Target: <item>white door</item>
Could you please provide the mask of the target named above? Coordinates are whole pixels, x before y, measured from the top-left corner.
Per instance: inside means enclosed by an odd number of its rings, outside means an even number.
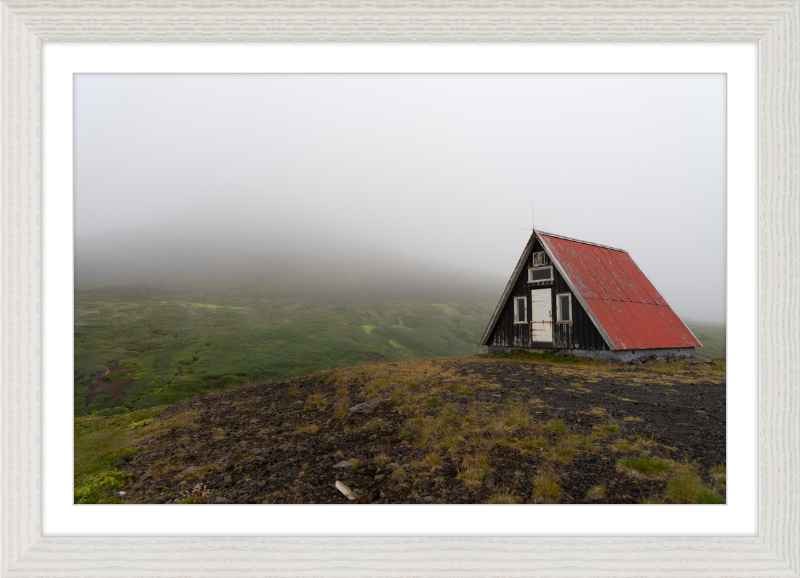
[[[532,339],[535,342],[552,342],[552,319],[551,288],[537,289],[531,291],[532,307],[531,325]]]

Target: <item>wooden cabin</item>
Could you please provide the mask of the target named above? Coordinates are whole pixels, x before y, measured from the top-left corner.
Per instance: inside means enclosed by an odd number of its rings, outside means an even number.
[[[624,361],[653,355],[695,356],[695,347],[703,346],[674,312],[634,262],[627,251],[540,231],[534,231],[503,293],[480,343],[488,346],[491,353],[525,350],[537,351],[553,349],[571,350],[574,355],[598,358],[614,358]]]

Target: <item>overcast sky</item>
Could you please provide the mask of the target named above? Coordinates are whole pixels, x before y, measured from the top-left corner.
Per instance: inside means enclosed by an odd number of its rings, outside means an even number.
[[[537,229],[626,249],[679,315],[700,321],[725,321],[726,181],[726,88],[724,75],[543,75],[539,74],[357,75],[142,75],[75,75],[75,235],[80,236],[166,221],[213,232],[245,228],[279,229],[300,236],[310,231],[342,235],[430,260],[509,277],[530,234],[533,200]]]

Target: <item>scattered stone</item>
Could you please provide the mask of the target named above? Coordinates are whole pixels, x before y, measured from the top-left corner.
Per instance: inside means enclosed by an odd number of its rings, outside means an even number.
[[[260,455],[253,458],[252,461],[258,464],[264,464],[266,461],[266,459]]]
[[[225,475],[224,478],[224,482],[227,483],[232,483],[233,480],[231,475]]]
[[[387,471],[392,472],[397,469],[401,467],[399,464],[393,462],[393,463],[388,464],[386,467]]]
[[[524,503],[524,499],[520,496],[516,496],[515,499],[515,501],[519,504],[520,504]]]
[[[427,496],[423,496],[422,499],[423,501],[429,503],[434,501],[434,497],[429,495],[425,495]]]
[[[127,461],[122,459],[118,459],[113,462],[114,467],[118,468],[127,464]]]
[[[291,448],[289,444],[282,444],[277,447],[277,449],[280,451],[285,451]]]
[[[189,466],[180,472],[176,477],[178,476],[182,476],[189,473],[195,472],[200,470],[201,468],[197,466]]]
[[[345,460],[337,463],[333,465],[333,468],[336,469],[347,468],[352,467],[354,461],[350,460]]]
[[[147,480],[153,477],[151,473],[150,472],[146,472],[138,479],[138,483],[142,483]]]
[[[369,414],[373,412],[377,406],[381,403],[382,399],[378,398],[374,398],[362,403],[356,405],[352,407],[347,410],[351,413],[358,413]]]
[[[121,457],[121,459],[125,460],[126,461],[130,461],[131,457],[132,456],[128,453],[123,453]]]
[[[374,479],[376,482],[380,482],[381,481],[386,477],[385,474],[374,475]]]
[[[350,500],[357,500],[357,495],[353,491],[344,484],[337,480],[335,483],[335,487],[344,495]]]

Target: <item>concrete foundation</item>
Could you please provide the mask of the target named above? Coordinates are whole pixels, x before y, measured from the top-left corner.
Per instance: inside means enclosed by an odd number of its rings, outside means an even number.
[[[561,354],[607,361],[628,362],[637,359],[644,359],[654,355],[660,358],[664,358],[668,356],[679,357],[695,357],[695,348],[691,347],[689,348],[665,348],[653,349],[619,350],[614,351],[606,350],[592,350],[570,349],[560,350]],[[515,351],[524,351],[534,353],[542,353],[558,351],[554,349],[541,349],[495,346],[489,346],[488,351],[491,354],[509,353]]]

